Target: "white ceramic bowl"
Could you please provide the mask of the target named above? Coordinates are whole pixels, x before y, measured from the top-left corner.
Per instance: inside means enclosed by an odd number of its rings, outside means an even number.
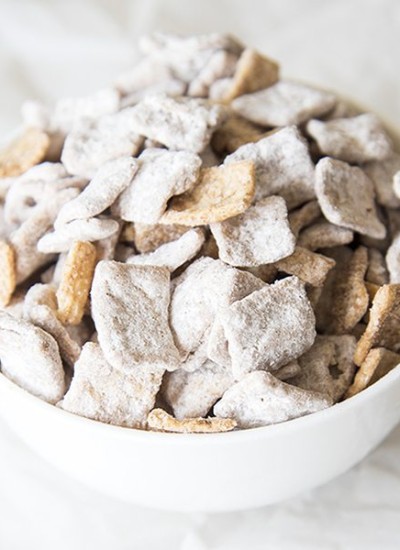
[[[251,508],[278,502],[325,483],[351,468],[372,451],[400,421],[400,365],[381,380],[354,397],[321,412],[273,426],[220,434],[185,435],[148,432],[107,425],[71,414],[46,403],[29,394],[0,374],[0,415],[25,443],[50,463],[67,474],[102,492],[146,507],[182,511],[227,511]],[[398,150],[400,150],[400,135],[386,124]],[[357,104],[345,98],[346,102],[366,111]]]
[[[361,460],[387,436],[400,420],[400,365],[374,385],[352,398],[323,411],[284,423],[267,427],[221,434],[186,435],[148,432],[106,425],[71,414],[48,404],[30,395],[0,374],[0,414],[23,441],[49,462],[67,474],[104,493],[148,507],[184,511],[226,511],[250,508],[277,502],[322,484],[343,473]]]

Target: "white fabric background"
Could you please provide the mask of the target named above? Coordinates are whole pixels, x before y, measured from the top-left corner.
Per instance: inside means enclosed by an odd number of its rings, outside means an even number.
[[[46,1],[0,0],[0,135],[18,125],[20,103],[29,96],[50,100],[62,95],[82,94],[103,86],[135,59],[134,41],[140,34],[153,29],[184,32],[230,31],[279,60],[285,74],[336,89],[356,98],[400,127],[400,2],[396,0],[144,0],[129,1],[85,0]],[[50,549],[67,550],[252,550],[333,549],[394,550],[400,548],[400,427],[395,431],[378,450],[352,471],[324,487],[282,504],[244,513],[213,515],[187,515],[148,511],[106,498],[59,474],[24,447],[6,427],[0,424],[0,550]]]

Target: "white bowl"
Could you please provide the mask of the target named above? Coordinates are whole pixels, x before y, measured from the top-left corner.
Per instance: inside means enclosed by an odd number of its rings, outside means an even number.
[[[252,508],[278,502],[325,483],[351,468],[372,451],[400,421],[400,365],[374,385],[348,400],[318,413],[273,426],[220,434],[189,435],[148,432],[107,425],[71,414],[46,403],[24,391],[0,373],[0,414],[25,443],[58,469],[103,493],[147,507],[188,512],[194,511],[219,512]],[[397,147],[400,151],[400,134],[385,124]],[[369,110],[346,98],[342,99],[365,112]]]
[[[171,434],[150,432],[111,426],[77,416],[50,405],[29,394],[0,374],[0,414],[25,443],[58,469],[103,493],[147,507],[183,511],[228,511],[256,507],[280,501],[327,482],[350,468],[361,460],[384,439],[400,420],[400,365],[374,385],[348,400],[315,414],[272,426],[221,434]]]

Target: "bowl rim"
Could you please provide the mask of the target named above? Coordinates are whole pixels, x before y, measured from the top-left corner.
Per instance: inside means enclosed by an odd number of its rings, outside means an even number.
[[[400,364],[387,374],[370,386],[350,398],[319,411],[279,423],[266,426],[235,430],[229,432],[207,433],[185,433],[163,432],[113,425],[75,414],[47,402],[35,396],[19,386],[7,377],[0,371],[0,387],[5,387],[6,391],[16,392],[20,398],[24,399],[33,406],[73,424],[79,424],[88,429],[103,430],[105,434],[130,438],[134,441],[141,441],[154,443],[168,441],[172,443],[179,443],[186,442],[203,444],[205,440],[212,439],[213,443],[235,443],[245,440],[272,437],[283,433],[299,429],[304,426],[320,423],[336,415],[343,414],[349,409],[361,406],[368,400],[379,394],[385,393],[389,386],[400,379]]]

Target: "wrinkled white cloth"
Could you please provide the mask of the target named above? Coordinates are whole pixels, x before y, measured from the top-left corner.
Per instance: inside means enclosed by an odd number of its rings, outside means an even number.
[[[400,128],[400,2],[396,0],[102,0],[43,0],[39,1],[0,0],[0,137],[19,123],[19,106],[24,99],[35,98],[51,102],[59,96],[80,95],[107,85],[119,71],[127,69],[136,57],[134,46],[138,36],[150,30],[162,30],[189,33],[228,31],[280,61],[285,75],[332,88],[358,100]],[[276,550],[397,550],[400,546],[400,427],[366,460],[351,471],[325,486],[287,502],[253,511],[213,515],[189,515],[149,511],[106,498],[63,476],[32,453],[0,422],[0,550],[52,549],[63,550]]]

